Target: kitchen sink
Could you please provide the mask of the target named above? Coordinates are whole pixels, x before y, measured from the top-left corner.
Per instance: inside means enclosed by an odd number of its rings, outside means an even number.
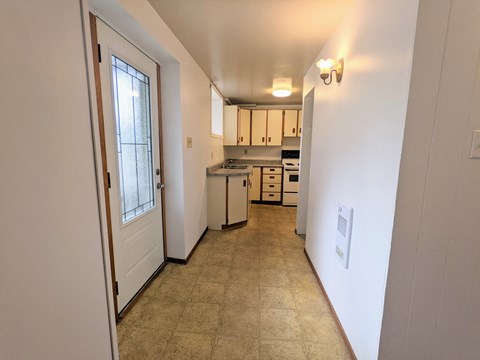
[[[248,168],[248,165],[242,164],[238,164],[227,163],[223,164],[223,166],[224,169],[228,169],[243,170]]]

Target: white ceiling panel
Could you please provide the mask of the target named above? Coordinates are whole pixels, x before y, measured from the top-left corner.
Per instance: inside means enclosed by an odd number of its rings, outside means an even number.
[[[235,104],[301,104],[302,100],[301,94],[304,75],[319,53],[325,42],[337,27],[350,3],[350,0],[148,0],[203,70],[225,97]],[[291,77],[293,81],[293,94],[287,98],[275,98],[271,94],[274,77]]]

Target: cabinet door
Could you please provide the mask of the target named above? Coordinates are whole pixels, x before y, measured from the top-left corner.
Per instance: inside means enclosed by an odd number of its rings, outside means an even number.
[[[303,110],[299,110],[298,113],[298,131],[297,136],[300,137],[301,137],[303,121]]]
[[[268,110],[267,127],[267,146],[282,146],[283,120],[283,110]]]
[[[252,110],[252,120],[251,124],[252,128],[252,138],[251,145],[266,145],[267,136],[266,132],[267,132],[267,110]]]
[[[250,116],[251,110],[241,109],[239,110],[238,129],[238,145],[250,145]]]
[[[253,174],[251,179],[252,181],[251,196],[251,200],[254,201],[260,201],[261,199],[261,167],[254,167],[253,170]]]
[[[220,176],[207,176],[207,222],[209,229],[216,230],[222,230],[222,225],[226,224],[226,212],[227,190],[227,186],[226,177]]]
[[[228,202],[227,221],[227,225],[233,224],[247,220],[248,191],[248,179],[246,175],[244,176],[228,176]]]
[[[232,105],[224,106],[224,128],[223,141],[223,145],[237,145],[238,140],[237,136],[238,124],[238,106]]]
[[[284,137],[297,137],[297,122],[298,110],[285,110],[284,119]]]

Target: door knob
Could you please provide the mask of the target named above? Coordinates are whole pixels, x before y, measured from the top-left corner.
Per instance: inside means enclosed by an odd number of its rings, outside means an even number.
[[[156,187],[158,188],[156,189],[164,189],[165,188],[165,184],[157,183]]]

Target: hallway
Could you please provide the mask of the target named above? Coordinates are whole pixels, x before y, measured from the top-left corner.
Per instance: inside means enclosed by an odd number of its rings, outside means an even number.
[[[278,206],[253,205],[247,227],[223,232],[209,231],[199,244],[188,265],[168,264],[117,327],[120,355],[121,359],[283,359],[293,360],[302,359],[346,360],[350,357],[330,311],[303,252],[304,240],[294,234],[296,209]]]

